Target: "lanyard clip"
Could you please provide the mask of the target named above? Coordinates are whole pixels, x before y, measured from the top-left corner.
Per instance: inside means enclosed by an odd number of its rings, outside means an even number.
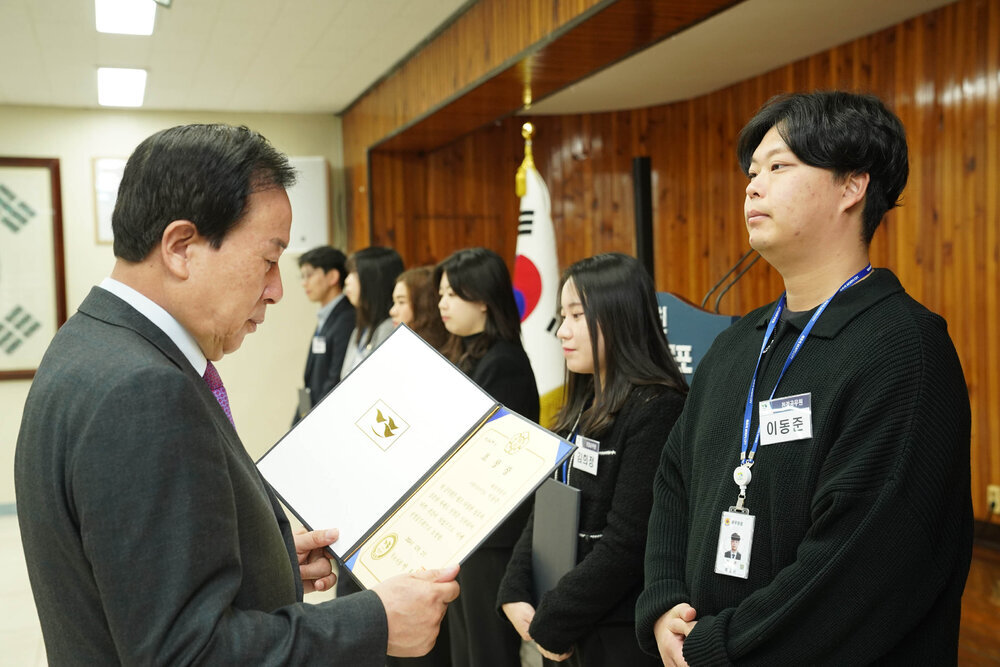
[[[750,511],[744,508],[744,504],[746,496],[746,487],[750,482],[752,477],[750,469],[752,461],[739,466],[735,469],[733,475],[734,482],[739,486],[739,493],[736,505],[729,508],[729,511],[734,512],[748,513]]]

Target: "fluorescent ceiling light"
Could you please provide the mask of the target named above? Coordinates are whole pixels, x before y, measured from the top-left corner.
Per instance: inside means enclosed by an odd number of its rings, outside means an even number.
[[[147,73],[145,69],[102,68],[98,68],[98,92],[99,104],[103,106],[132,107],[142,106]]]
[[[156,9],[156,3],[152,0],[95,0],[96,20],[96,30],[103,33],[139,35],[151,35],[153,31]]]

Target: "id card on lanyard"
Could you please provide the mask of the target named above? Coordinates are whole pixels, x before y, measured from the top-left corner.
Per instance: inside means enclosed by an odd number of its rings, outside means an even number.
[[[736,504],[722,513],[719,536],[717,543],[715,573],[742,578],[748,578],[755,518],[745,506],[746,490],[752,479],[751,469],[754,464],[754,457],[761,440],[761,429],[759,425],[751,444],[749,435],[757,377],[761,361],[785,306],[785,295],[782,294],[768,323],[753,374],[745,406],[741,443],[740,463],[733,472],[733,479],[739,490]],[[815,324],[835,296],[869,275],[872,271],[871,263],[848,279],[836,292],[819,306],[796,340],[784,363],[767,402],[771,407],[778,386],[785,373],[800,350]],[[738,530],[730,530],[730,526],[737,520],[741,522]],[[799,399],[805,394],[778,400]],[[809,394],[809,408],[811,417],[811,394]],[[738,561],[743,565],[736,567],[732,561]],[[728,544],[728,552],[723,549]],[[809,427],[811,433],[811,419]]]

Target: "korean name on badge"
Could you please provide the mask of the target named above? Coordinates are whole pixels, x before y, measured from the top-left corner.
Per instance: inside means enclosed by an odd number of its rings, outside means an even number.
[[[596,476],[598,471],[599,451],[599,441],[577,435],[575,442],[578,447],[573,459],[573,467],[582,471]]]
[[[761,445],[767,445],[800,440],[812,437],[811,413],[811,392],[761,401],[759,405],[760,441]]]
[[[314,336],[312,340],[312,354],[326,354],[326,339],[321,336]]]

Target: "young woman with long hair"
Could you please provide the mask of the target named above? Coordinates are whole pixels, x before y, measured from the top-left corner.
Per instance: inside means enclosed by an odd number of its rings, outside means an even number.
[[[392,332],[394,325],[388,313],[392,304],[392,291],[397,277],[403,270],[403,261],[393,248],[373,246],[358,251],[349,256],[346,263],[347,275],[344,282],[344,294],[356,310],[356,327],[351,335],[342,368],[341,377],[345,376]]]
[[[598,452],[596,468],[573,460],[558,473],[560,480],[581,490],[576,566],[550,591],[534,591],[532,571],[532,525],[529,520],[515,548],[496,601],[522,638],[532,641],[546,659],[591,667],[617,665],[657,665],[659,661],[641,651],[635,637],[634,606],[642,587],[646,527],[651,508],[653,480],[665,440],[683,407],[687,386],[670,352],[659,319],[652,280],[635,258],[611,252],[578,261],[565,271],[560,289],[562,322],[556,333],[562,343],[567,372],[566,399],[552,429],[567,438],[596,440]]]
[[[539,398],[533,372],[520,340],[520,321],[507,266],[497,254],[484,248],[468,248],[454,253],[436,267],[434,281],[439,287],[439,308],[444,325],[451,335],[442,352],[488,393],[505,406],[536,422],[539,416]],[[450,605],[446,615],[454,665],[476,667],[520,667],[520,636],[495,613],[496,594],[513,547],[530,513],[530,500],[517,510],[464,563],[458,577],[462,592],[458,599]]]
[[[434,348],[440,350],[449,336],[443,324],[438,307],[438,288],[434,280],[434,266],[422,266],[406,270],[398,276],[392,294],[393,303],[389,313],[395,325],[406,324],[425,340]]]

